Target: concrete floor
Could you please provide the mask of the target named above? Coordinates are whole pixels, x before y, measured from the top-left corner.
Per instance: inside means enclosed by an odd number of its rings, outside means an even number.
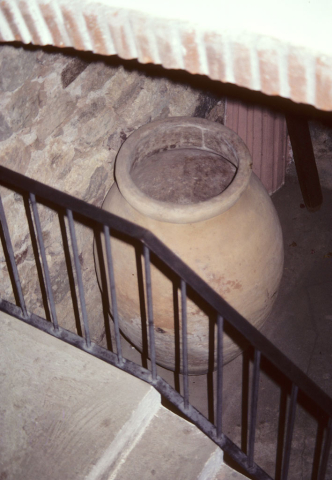
[[[290,165],[285,184],[272,198],[280,219],[284,235],[285,257],[284,272],[277,301],[262,331],[271,341],[327,393],[332,396],[332,239],[332,185],[331,181],[332,165],[323,154],[317,156],[318,169],[324,176],[322,180],[324,201],[321,209],[314,213],[308,212],[304,206],[294,165]],[[280,383],[269,366],[263,364],[264,369],[260,378],[258,419],[256,437],[255,458],[258,464],[272,476],[276,475],[276,479],[280,479],[280,454],[277,450],[279,403],[284,404],[285,398],[281,396]],[[246,403],[242,388],[246,391],[246,382],[242,382],[242,378],[248,378],[248,368],[252,366],[252,359],[249,351],[224,367],[224,403],[223,426],[225,433],[237,444],[245,448],[246,440],[240,425],[246,425],[246,419],[241,412],[241,406]],[[310,405],[302,400],[297,412],[289,478],[295,480],[316,479],[312,464],[318,425]],[[215,394],[216,382],[215,374],[190,377],[190,401],[213,422],[215,416],[212,400]],[[176,377],[173,373],[159,367],[157,372],[173,385],[181,388],[181,378]],[[125,355],[139,362],[139,355],[129,344],[123,342]],[[332,457],[326,479],[332,478]]]

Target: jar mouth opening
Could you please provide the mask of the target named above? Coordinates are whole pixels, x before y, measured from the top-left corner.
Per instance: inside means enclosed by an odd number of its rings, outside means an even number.
[[[131,206],[142,214],[160,221],[174,223],[191,223],[206,220],[222,213],[230,208],[242,194],[248,185],[252,171],[252,163],[249,151],[244,143],[237,134],[221,124],[217,124],[204,119],[185,117],[175,117],[152,122],[138,129],[124,142],[117,156],[115,168],[115,178],[121,193]],[[147,184],[144,188],[137,179],[137,172],[153,166],[149,159],[162,159],[166,168],[165,172],[169,172],[167,162],[173,160],[175,167],[178,158],[186,151],[186,166],[197,171],[203,168],[203,157],[209,172],[217,172],[209,167],[216,164],[220,170],[218,175],[225,184],[225,188],[213,195],[213,187],[209,193],[209,180],[205,181],[204,192],[193,197],[190,201],[182,196],[181,201],[173,188],[173,196],[165,196],[163,191],[151,190],[148,177]],[[218,158],[222,159],[226,178],[222,179],[223,173]],[[181,179],[175,177],[177,172],[173,172],[173,178],[181,187]],[[170,186],[173,182],[172,178],[165,178]]]

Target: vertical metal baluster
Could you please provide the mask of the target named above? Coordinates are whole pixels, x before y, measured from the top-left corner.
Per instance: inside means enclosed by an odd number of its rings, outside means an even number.
[[[26,306],[19,276],[14,254],[7,222],[3,205],[2,200],[0,194],[0,219],[4,236],[5,243],[8,254],[12,272],[14,278],[15,286],[20,308],[21,308],[24,318],[28,317]]]
[[[224,320],[222,316],[218,314],[217,321],[217,349],[218,347],[217,354],[217,438],[220,439],[222,432],[222,402],[223,380],[223,326]]]
[[[51,281],[47,262],[45,249],[43,239],[42,232],[38,210],[35,195],[30,193],[29,197],[32,208],[34,220],[36,228],[37,236],[44,274],[44,278],[46,285],[46,290],[50,308],[51,312],[53,325],[55,330],[59,329],[57,318],[54,300],[51,284]]]
[[[183,381],[184,403],[184,408],[188,410],[189,404],[189,394],[188,371],[188,355],[187,332],[187,304],[186,289],[186,285],[185,281],[181,279],[181,301],[182,323],[182,358],[183,366],[182,364],[183,376]]]
[[[329,418],[326,435],[324,445],[319,473],[318,478],[317,480],[324,480],[326,475],[328,461],[331,447],[332,435],[332,419],[330,418]]]
[[[284,449],[283,462],[281,480],[287,480],[288,476],[289,465],[290,459],[291,449],[291,445],[294,427],[295,419],[296,408],[296,404],[298,392],[298,387],[294,384],[292,384],[291,398],[289,408],[286,437]]]
[[[80,301],[82,315],[84,328],[84,334],[87,347],[90,347],[91,343],[88,322],[83,283],[81,269],[79,260],[77,242],[75,228],[73,220],[73,215],[71,210],[67,209],[66,212],[68,220],[71,240],[73,252],[76,275],[78,286]]]
[[[254,451],[255,436],[256,426],[257,412],[258,394],[259,384],[260,368],[261,352],[255,348],[254,363],[252,390],[251,406],[250,415],[249,443],[248,448],[248,466],[253,467]]]
[[[149,330],[149,345],[151,365],[152,379],[156,380],[157,376],[156,361],[155,347],[154,324],[153,316],[152,293],[151,279],[150,260],[150,252],[148,248],[144,244],[145,275],[146,290],[147,300],[148,320]]]
[[[115,283],[114,271],[111,251],[110,236],[110,231],[108,226],[104,225],[104,235],[106,247],[107,262],[108,270],[108,274],[110,285],[110,290],[112,306],[113,320],[114,320],[115,336],[117,351],[118,362],[121,366],[123,363],[122,350],[121,346],[119,326],[118,313]]]

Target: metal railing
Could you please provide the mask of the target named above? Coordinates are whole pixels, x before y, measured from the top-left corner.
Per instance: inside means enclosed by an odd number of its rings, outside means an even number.
[[[187,418],[207,435],[251,478],[259,480],[272,479],[287,480],[288,476],[296,410],[299,392],[317,407],[323,427],[318,430],[323,431],[313,454],[313,464],[312,479],[322,480],[326,478],[332,435],[332,400],[295,365],[258,331],[228,304],[178,257],[149,231],[80,200],[0,166],[0,184],[22,196],[30,206],[42,267],[42,288],[46,293],[51,322],[27,310],[3,204],[0,198],[1,237],[16,304],[0,297],[0,310],[10,314],[145,381],[151,384]],[[112,232],[118,232],[138,241],[143,245],[145,269],[145,292],[147,303],[150,369],[141,366],[125,358],[122,353],[111,247]],[[150,257],[151,252],[172,270],[180,280],[182,327],[183,396],[158,375],[154,341],[153,303],[151,290]],[[187,315],[186,311],[187,287],[191,289],[215,311],[217,326],[217,371],[216,424],[211,423],[206,417],[191,405],[188,380],[187,339]],[[76,222],[84,222],[96,231],[103,232],[106,240],[107,271],[110,282],[110,293],[112,301],[116,353],[100,346],[91,341],[84,289],[75,229]],[[38,207],[39,203],[67,217],[80,306],[82,336],[59,327]],[[230,440],[223,430],[222,420],[223,402],[223,340],[224,324],[230,325],[250,343],[254,352],[253,374],[251,380],[251,398],[248,431],[244,434],[248,440],[245,451]],[[287,418],[285,440],[276,446],[282,458],[273,478],[255,462],[255,439],[259,392],[259,378],[263,359],[268,361],[292,385]]]

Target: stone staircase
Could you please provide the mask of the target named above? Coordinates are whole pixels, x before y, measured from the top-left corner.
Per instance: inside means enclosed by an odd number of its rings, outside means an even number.
[[[127,480],[132,479],[157,480],[191,480],[198,479],[233,480],[246,478],[224,464],[222,451],[195,426],[162,407],[159,393],[146,383],[6,314],[0,312],[0,375],[1,379],[0,400],[0,480],[79,480]]]

